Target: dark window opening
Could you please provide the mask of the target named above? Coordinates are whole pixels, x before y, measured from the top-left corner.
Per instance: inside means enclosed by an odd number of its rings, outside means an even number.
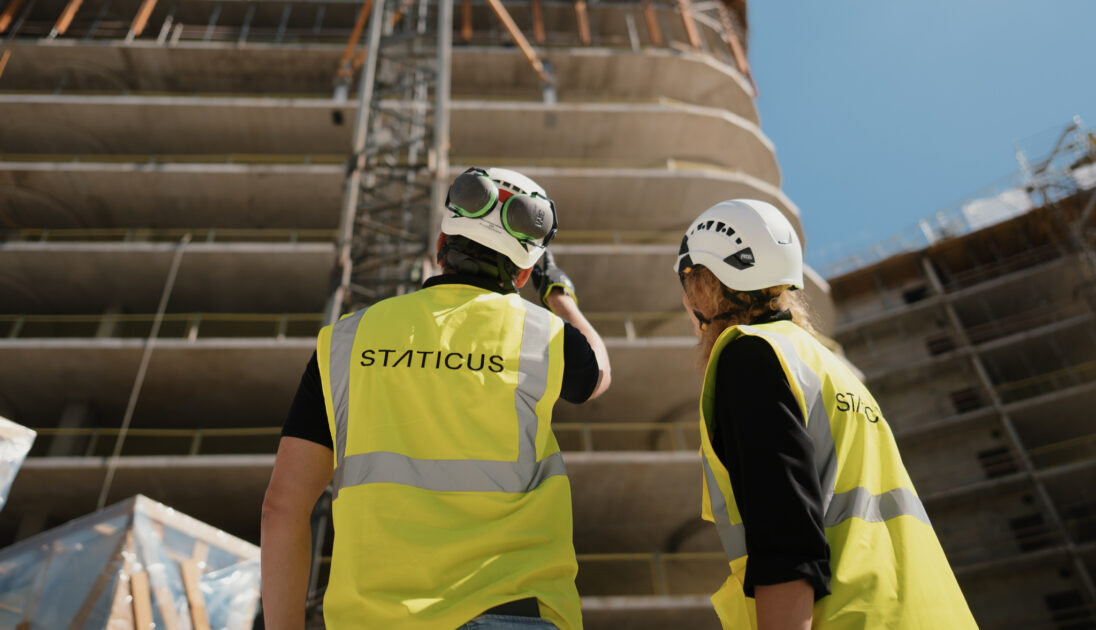
[[[1007,447],[1003,446],[981,451],[977,453],[977,457],[985,473],[987,478],[993,478],[1000,477],[1019,472],[1020,468],[1015,458]]]
[[[1012,531],[1020,550],[1024,552],[1033,551],[1051,546],[1053,539],[1053,534],[1041,514],[1032,514],[1014,518],[1009,520],[1009,526]]]
[[[1047,609],[1050,613],[1053,622],[1058,630],[1091,630],[1096,629],[1096,620],[1094,620],[1092,604],[1087,603],[1079,591],[1073,590],[1049,594],[1044,597]]]
[[[1070,535],[1074,543],[1085,543],[1096,540],[1096,501],[1072,506],[1065,510],[1063,514]]]
[[[956,349],[956,344],[952,336],[946,334],[945,333],[926,339],[926,346],[931,356],[936,356]]]
[[[969,387],[964,389],[954,391],[949,394],[952,404],[957,413],[962,413],[980,408],[984,406],[980,392],[977,387]]]
[[[902,297],[906,304],[910,304],[921,301],[929,297],[929,291],[928,287],[924,285],[921,285],[907,290],[902,293]]]

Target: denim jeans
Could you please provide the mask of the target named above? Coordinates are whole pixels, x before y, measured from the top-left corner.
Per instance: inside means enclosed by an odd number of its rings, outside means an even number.
[[[540,618],[505,615],[485,614],[477,617],[457,629],[460,630],[557,630],[557,626],[547,620]]]

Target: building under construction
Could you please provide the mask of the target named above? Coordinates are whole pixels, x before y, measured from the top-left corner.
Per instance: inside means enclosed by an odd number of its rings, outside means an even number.
[[[0,33],[4,38],[0,108],[0,413],[40,432],[0,519],[0,542],[7,544],[139,493],[256,543],[260,508],[282,421],[321,324],[348,310],[416,287],[427,273],[442,191],[451,177],[471,165],[515,167],[541,183],[557,203],[562,230],[552,248],[577,285],[582,307],[607,340],[615,369],[609,394],[586,406],[558,405],[554,421],[573,485],[575,530],[586,623],[591,628],[719,627],[708,599],[727,575],[715,529],[700,520],[695,343],[671,269],[681,234],[695,214],[723,198],[748,197],[771,201],[801,230],[797,207],[782,193],[774,148],[760,129],[747,59],[745,2],[462,1],[454,3],[341,0],[8,0],[0,9]],[[811,273],[809,291],[823,316],[829,304],[825,283]],[[323,557],[314,586],[323,591]]]
[[[682,231],[698,212],[723,198],[750,197],[772,202],[801,230],[797,207],[782,193],[773,147],[760,129],[749,70],[745,2],[410,1],[310,0],[8,0],[0,11],[0,336],[0,413],[40,433],[0,519],[0,545],[13,542],[140,493],[252,542],[258,542],[259,512],[281,424],[320,325],[351,309],[414,288],[427,275],[440,195],[449,179],[470,165],[514,167],[541,183],[557,203],[562,230],[552,250],[576,283],[583,308],[607,339],[614,367],[613,388],[591,405],[557,405],[555,424],[572,482],[585,621],[590,628],[717,628],[708,598],[727,575],[715,528],[700,520],[695,341],[670,269]],[[1088,199],[1076,190],[1028,216],[847,273],[834,282],[841,307],[835,336],[866,374],[900,440],[906,461],[983,628],[1081,628],[1092,621],[1093,524],[1092,465],[1093,325],[1080,248],[1067,228],[1092,217]],[[808,272],[808,290],[823,331],[834,330],[827,283]],[[320,549],[314,592],[323,592],[325,550]]]
[[[835,335],[854,364],[862,369],[897,438],[904,459],[978,622],[984,628],[1065,629],[1096,628],[1096,419],[1096,289],[1093,247],[1096,242],[1096,139],[1075,124],[1068,127],[1049,157],[1025,164],[1023,176],[1008,189],[921,222],[915,230],[931,244],[846,272],[830,281],[837,310]],[[1019,215],[973,231],[986,222],[985,209]]]

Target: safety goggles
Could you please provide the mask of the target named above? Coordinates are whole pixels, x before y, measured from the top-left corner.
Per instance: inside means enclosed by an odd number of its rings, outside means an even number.
[[[460,216],[468,218],[483,218],[499,207],[501,223],[506,232],[525,245],[546,248],[558,230],[554,204],[549,198],[535,191],[527,193],[512,193],[506,190],[501,190],[484,169],[472,167],[456,178],[450,188],[445,202],[446,208]],[[550,216],[550,226],[547,220]]]

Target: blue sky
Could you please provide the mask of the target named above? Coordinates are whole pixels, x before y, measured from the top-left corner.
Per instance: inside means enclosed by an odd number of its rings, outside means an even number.
[[[910,227],[919,219],[946,208],[1019,168],[1014,157],[1017,141],[1046,151],[1054,138],[1051,128],[1064,127],[1077,114],[1091,130],[1096,122],[1096,0],[925,0],[901,2],[858,0],[756,0],[749,4],[751,28],[750,60],[761,93],[758,102],[764,132],[775,142],[786,193],[800,206],[807,235],[807,261],[815,265],[842,252],[854,252]]]

